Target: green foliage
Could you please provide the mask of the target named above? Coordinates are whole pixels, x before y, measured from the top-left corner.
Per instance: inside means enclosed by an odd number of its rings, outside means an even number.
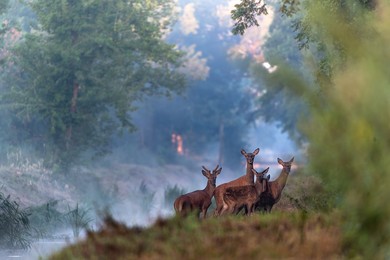
[[[89,209],[80,208],[78,203],[77,203],[75,209],[71,209],[68,205],[68,212],[64,215],[64,219],[65,223],[72,227],[73,234],[76,239],[77,238],[79,237],[81,230],[85,230],[90,228],[90,224],[93,220],[89,215]]]
[[[18,203],[10,199],[10,195],[6,196],[0,191],[0,246],[3,248],[29,248],[32,240],[30,223],[29,222],[29,215],[27,211],[20,208]]]
[[[295,19],[283,15],[280,13],[276,12],[272,23],[269,29],[269,36],[262,47],[265,60],[274,68],[272,70],[266,69],[263,64],[254,61],[251,66],[250,71],[251,78],[257,89],[258,95],[254,98],[255,102],[255,106],[249,120],[253,121],[259,118],[268,123],[274,123],[284,132],[288,133],[290,138],[300,144],[306,141],[305,137],[298,128],[299,119],[303,114],[308,116],[309,112],[307,101],[301,96],[291,94],[290,82],[283,80],[285,71],[283,67],[294,68],[295,72],[307,81],[311,81],[310,70],[304,68],[304,56],[299,49],[295,38],[296,33],[291,26]],[[277,9],[283,7],[274,3],[273,8]]]
[[[318,173],[329,192],[331,192],[333,201],[340,209],[343,215],[343,226],[344,246],[350,257],[363,256],[367,258],[386,258],[389,254],[390,228],[388,220],[390,216],[390,208],[385,204],[390,195],[388,187],[390,180],[386,170],[390,145],[389,138],[389,106],[390,94],[389,90],[390,80],[388,70],[389,50],[389,27],[390,7],[387,1],[330,1],[304,1],[301,7],[303,18],[300,25],[302,39],[307,39],[308,47],[315,46],[310,65],[320,88],[301,79],[289,69],[284,69],[280,74],[279,80],[292,87],[291,93],[307,98],[310,105],[310,116],[301,122],[301,128],[309,140],[308,159],[311,172]],[[376,7],[375,12],[370,11]]]
[[[274,210],[279,211],[296,210],[312,214],[320,212],[326,213],[330,213],[335,207],[336,196],[333,191],[329,190],[328,185],[317,176],[312,173],[306,173],[305,170],[300,170],[288,178],[287,184],[282,193],[281,200],[275,205]]]
[[[13,115],[10,126],[24,125],[24,131],[21,136],[12,136],[16,143],[22,136],[24,141],[30,142],[41,154],[45,155],[48,163],[65,167],[72,162],[79,162],[84,159],[82,155],[89,151],[98,156],[107,152],[111,136],[120,129],[135,130],[129,112],[135,110],[134,102],[146,95],[179,92],[183,86],[183,78],[174,71],[180,64],[181,53],[172,45],[165,43],[163,39],[163,31],[168,24],[159,22],[164,20],[170,21],[171,2],[154,0],[147,3],[135,0],[130,2],[121,0],[111,1],[45,1],[37,0],[31,2],[31,6],[37,17],[40,26],[26,35],[13,50],[10,62],[6,68],[5,89],[1,96],[2,107],[11,111]]]
[[[239,34],[243,35],[246,29],[254,25],[259,26],[256,16],[259,16],[263,14],[267,14],[267,9],[265,5],[262,0],[257,1],[253,0],[242,0],[240,3],[235,5],[235,9],[231,11],[231,16],[235,23],[232,30],[232,34]]]
[[[387,25],[389,21],[390,7],[386,1],[378,1],[381,5],[381,12],[368,17],[361,17],[365,21],[351,25],[338,23],[342,18],[336,19],[332,16],[321,12],[321,8],[313,6],[316,16],[314,22],[321,23],[327,30],[322,36],[329,44],[337,40],[343,48],[344,52],[343,65],[335,67],[332,79],[333,84],[326,87],[323,92],[325,103],[321,108],[314,110],[313,118],[305,127],[310,140],[309,157],[312,169],[319,172],[326,182],[331,185],[340,198],[340,206],[346,218],[345,225],[345,232],[346,244],[351,254],[360,253],[370,258],[384,258],[388,255],[390,227],[388,220],[390,216],[390,208],[384,203],[390,196],[388,185],[390,181],[389,176],[386,171],[390,149],[389,128],[389,88],[390,80],[387,68],[390,55],[388,48],[390,44],[388,36],[390,32]],[[331,48],[332,44],[325,46]]]

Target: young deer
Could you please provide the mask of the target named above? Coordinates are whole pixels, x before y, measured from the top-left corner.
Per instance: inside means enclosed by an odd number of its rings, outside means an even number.
[[[215,189],[214,196],[216,204],[216,208],[214,214],[215,216],[219,216],[224,211],[228,209],[228,206],[224,200],[224,195],[226,192],[227,188],[236,186],[253,185],[254,183],[254,173],[252,172],[254,159],[255,157],[259,152],[259,148],[256,148],[253,153],[248,153],[243,149],[242,148],[241,153],[246,159],[246,174],[234,180],[220,185]]]
[[[292,163],[294,160],[294,156],[289,162],[285,162],[278,158],[278,162],[283,168],[280,174],[277,179],[268,183],[264,192],[261,194],[260,199],[255,205],[255,209],[261,211],[270,213],[273,206],[280,200],[282,192],[286,184],[291,168]]]
[[[211,204],[211,199],[213,195],[216,185],[216,178],[220,173],[222,169],[218,164],[212,172],[203,166],[202,173],[208,180],[206,187],[202,190],[197,190],[180,196],[175,200],[174,204],[174,208],[177,214],[183,216],[187,216],[191,212],[195,212],[199,215],[201,211],[201,217],[205,219],[207,211]]]
[[[259,201],[261,195],[265,189],[270,176],[265,176],[269,169],[269,166],[268,168],[259,173],[254,169],[252,170],[256,177],[255,185],[250,185],[230,187],[226,189],[224,200],[227,204],[229,208],[224,212],[232,214],[233,213],[237,214],[244,205],[247,209],[246,215],[247,214],[251,215],[254,211],[254,207],[257,201]]]

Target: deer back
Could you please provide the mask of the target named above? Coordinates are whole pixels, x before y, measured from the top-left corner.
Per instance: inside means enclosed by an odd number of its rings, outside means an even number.
[[[258,195],[256,189],[254,185],[244,185],[246,186],[242,186],[230,187],[226,189],[225,198],[226,203],[233,201],[236,203],[244,203],[248,201],[255,201]]]

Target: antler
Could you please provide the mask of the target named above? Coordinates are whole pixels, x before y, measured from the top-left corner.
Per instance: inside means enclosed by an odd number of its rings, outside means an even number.
[[[218,170],[219,166],[219,163],[214,170],[212,171],[214,171]]]
[[[202,167],[205,171],[210,172],[205,166],[202,166]]]

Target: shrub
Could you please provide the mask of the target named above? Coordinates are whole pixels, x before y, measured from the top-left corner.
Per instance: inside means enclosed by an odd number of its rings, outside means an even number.
[[[73,233],[74,237],[77,238],[79,237],[81,231],[89,228],[90,221],[91,223],[93,219],[89,216],[89,209],[86,209],[80,208],[78,202],[75,207],[76,208],[72,209],[68,206],[68,211],[69,212],[64,215],[64,222],[71,226]]]
[[[17,202],[10,200],[10,194],[6,197],[0,191],[0,245],[5,248],[22,248],[24,249],[29,248],[32,241],[31,230],[28,217],[28,212],[24,209],[20,209],[19,205]]]

